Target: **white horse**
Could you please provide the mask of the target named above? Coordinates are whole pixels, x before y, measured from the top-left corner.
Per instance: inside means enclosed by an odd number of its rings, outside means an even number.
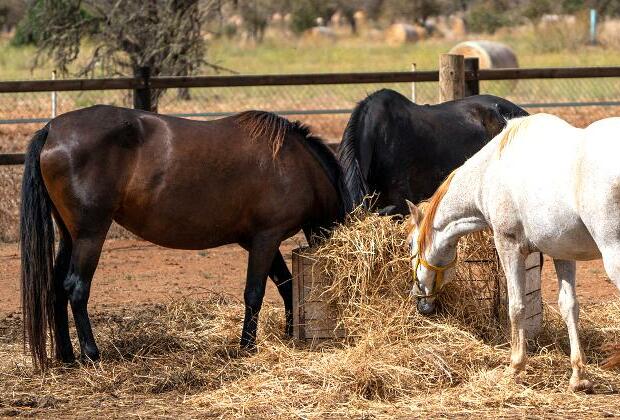
[[[525,313],[525,257],[532,252],[538,251],[553,257],[559,284],[559,308],[569,331],[572,372],[569,389],[589,391],[593,386],[585,377],[584,358],[578,334],[579,309],[575,291],[576,260],[603,259],[606,272],[615,284],[620,286],[620,118],[610,118],[599,121],[584,129],[575,128],[560,118],[546,113],[510,120],[505,129],[462,166],[451,174],[427,203],[419,208],[409,202],[411,214],[409,221],[414,283],[413,293],[419,297],[418,310],[426,314],[434,309],[436,293],[442,288],[444,273],[449,276],[455,263],[458,238],[466,234],[491,228],[494,234],[494,241],[507,279],[512,342],[510,367],[506,370],[513,375],[523,370],[526,362]]]

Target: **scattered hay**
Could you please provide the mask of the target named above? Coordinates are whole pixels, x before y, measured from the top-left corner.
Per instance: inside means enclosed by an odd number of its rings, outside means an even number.
[[[360,275],[336,274],[333,298],[338,301],[352,338],[345,342],[326,343],[312,350],[305,344],[282,338],[283,310],[267,305],[262,309],[257,354],[247,355],[237,350],[244,306],[238,301],[221,295],[207,294],[198,301],[176,301],[166,305],[137,307],[94,317],[94,322],[104,362],[94,366],[56,367],[43,377],[34,374],[18,343],[20,323],[0,319],[4,338],[0,337],[0,416],[16,415],[105,417],[109,416],[258,417],[270,416],[315,418],[329,416],[369,417],[482,415],[489,416],[587,415],[596,416],[620,414],[620,376],[599,367],[604,357],[599,347],[606,343],[620,341],[620,300],[582,308],[581,336],[589,366],[589,377],[596,383],[596,396],[566,393],[570,372],[566,328],[557,312],[547,307],[543,332],[530,346],[529,366],[518,384],[501,375],[510,356],[503,329],[495,323],[494,317],[475,313],[476,301],[456,281],[443,298],[444,312],[432,318],[418,315],[408,296],[409,283],[407,251],[400,225],[396,220],[371,216],[349,220],[349,226],[336,231],[328,249],[341,249],[328,260],[333,268],[346,265]]]
[[[364,337],[375,323],[382,331],[394,327],[393,335],[399,339],[408,333],[417,334],[415,306],[409,295],[412,284],[410,256],[406,228],[396,217],[383,217],[358,211],[349,217],[348,224],[335,229],[326,243],[309,253],[315,260],[315,270],[321,270],[321,276],[329,279],[330,287],[321,291],[321,298],[336,304],[340,313],[340,320],[350,337]],[[499,284],[503,277],[494,248],[492,235],[487,232],[464,237],[459,243],[459,258],[454,279],[439,298],[444,317],[457,319],[463,324],[468,326],[468,332],[492,341],[505,340],[505,330],[497,323],[498,313]]]

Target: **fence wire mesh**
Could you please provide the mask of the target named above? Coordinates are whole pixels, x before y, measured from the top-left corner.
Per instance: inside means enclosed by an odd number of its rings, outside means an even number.
[[[159,100],[159,113],[187,116],[191,118],[210,119],[249,109],[261,109],[277,112],[293,119],[299,119],[310,125],[315,133],[331,141],[339,141],[354,105],[369,94],[381,88],[393,89],[408,97],[412,96],[412,84],[407,83],[391,84],[366,84],[198,88],[186,90],[171,89],[163,93]],[[497,81],[481,81],[480,92],[504,97],[518,104],[524,105],[529,112],[546,112],[556,114],[577,126],[584,127],[596,120],[620,114],[620,78],[554,79]],[[30,137],[52,115],[52,96],[50,92],[40,93],[0,93],[0,153],[23,152]],[[19,189],[23,167],[14,166],[0,168],[0,193],[4,198],[0,203],[0,241],[12,241],[17,238]],[[121,90],[104,91],[58,92],[56,96],[56,110],[58,114],[100,103],[130,107],[133,102],[133,92]],[[437,103],[438,82],[415,83],[416,103]]]
[[[159,113],[184,116],[192,118],[209,119],[248,109],[259,109],[277,112],[290,118],[302,120],[310,125],[316,133],[330,140],[339,140],[350,113],[356,103],[371,93],[382,88],[393,89],[408,97],[412,97],[412,84],[408,83],[385,84],[304,85],[296,86],[270,86],[170,89],[159,98]],[[485,81],[480,82],[480,91],[506,98],[525,107],[531,112],[547,112],[557,114],[578,126],[585,126],[596,120],[617,114],[620,109],[620,78],[560,79]],[[30,121],[40,123],[52,117],[52,96],[50,92],[32,93],[0,93],[0,125],[13,124],[22,125]],[[106,91],[58,92],[56,110],[58,114],[100,103],[124,106],[132,106],[132,91],[110,90]],[[436,82],[415,83],[416,103],[437,103],[438,86]]]

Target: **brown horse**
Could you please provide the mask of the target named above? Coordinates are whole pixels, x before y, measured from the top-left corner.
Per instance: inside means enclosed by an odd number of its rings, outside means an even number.
[[[99,356],[87,310],[92,279],[109,226],[115,221],[140,237],[164,247],[187,249],[204,249],[237,242],[249,252],[245,293],[245,316],[241,338],[241,347],[252,349],[255,345],[257,323],[268,275],[272,278],[284,300],[287,334],[292,330],[292,296],[291,275],[279,250],[280,243],[302,229],[309,239],[317,229],[328,228],[350,210],[351,202],[336,158],[320,139],[313,137],[307,128],[267,112],[251,111],[211,122],[199,122],[110,106],[96,106],[58,116],[36,134],[28,147],[22,189],[21,227],[22,275],[22,298],[24,321],[24,338],[28,341],[35,366],[48,367],[47,340],[48,333],[57,359],[66,362],[75,360],[68,327],[68,302],[72,308],[83,360],[97,360]],[[54,262],[54,232],[52,214],[60,232],[59,248]]]

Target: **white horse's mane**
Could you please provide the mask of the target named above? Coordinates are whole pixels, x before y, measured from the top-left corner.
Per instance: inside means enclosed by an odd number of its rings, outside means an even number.
[[[566,124],[571,125],[556,115],[544,113],[538,113],[527,116],[510,119],[506,123],[506,127],[495,137],[500,140],[497,150],[497,157],[499,158],[504,150],[512,141],[519,132],[528,128],[532,123],[541,119],[554,120],[559,120]]]

